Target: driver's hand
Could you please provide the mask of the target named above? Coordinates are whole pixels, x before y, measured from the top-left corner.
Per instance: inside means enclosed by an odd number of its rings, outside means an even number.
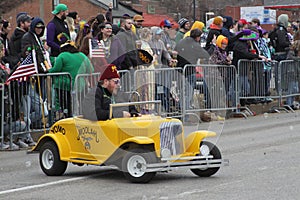
[[[131,113],[131,116],[134,117],[141,117],[143,115],[139,113]]]
[[[131,114],[129,112],[125,111],[123,111],[123,117],[126,118],[131,117]]]

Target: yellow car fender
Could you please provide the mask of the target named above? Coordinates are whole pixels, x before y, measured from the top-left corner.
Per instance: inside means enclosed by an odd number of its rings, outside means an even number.
[[[185,138],[185,142],[186,152],[192,152],[196,154],[199,153],[199,149],[201,141],[205,138],[208,137],[212,137],[216,136],[216,133],[211,131],[196,131],[191,133]]]
[[[142,145],[154,144],[155,143],[154,140],[148,137],[145,137],[139,136],[137,137],[132,137],[122,141],[121,145],[128,143],[133,143],[137,144]]]
[[[155,141],[152,139],[148,137],[138,136],[136,137],[132,137],[122,141],[122,144],[119,146],[123,146],[121,145],[128,143],[134,143],[132,144],[136,145],[135,148],[138,148],[138,146],[149,145],[148,147],[151,148],[148,150],[152,150],[155,151],[157,156],[159,156],[159,151],[156,150],[160,148],[159,147],[155,147]]]
[[[37,145],[33,147],[32,152],[39,151],[41,147],[42,147],[45,142],[52,141],[56,144],[60,155],[60,159],[63,160],[68,160],[69,156],[70,148],[69,141],[68,143],[67,138],[60,134],[51,134],[47,133],[40,137],[40,138],[37,143]],[[62,150],[63,148],[63,152]]]

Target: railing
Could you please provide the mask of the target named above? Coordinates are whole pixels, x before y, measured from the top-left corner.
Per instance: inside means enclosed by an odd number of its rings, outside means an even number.
[[[278,105],[272,109],[283,109],[290,105],[295,97],[300,95],[298,86],[300,78],[300,62],[287,60],[279,62],[270,62],[267,69],[263,61],[239,60],[237,73],[235,66],[211,65],[187,65],[183,68],[167,68],[153,69],[145,68],[132,71],[120,71],[121,81],[121,92],[130,94],[126,101],[161,101],[161,115],[182,118],[189,115],[197,115],[200,121],[200,114],[207,111],[218,112],[231,110],[240,111],[240,104],[253,100],[266,101],[267,98],[278,99]],[[74,87],[69,73],[57,73],[55,74],[41,74],[32,76],[29,82],[20,82],[12,81],[8,87],[0,83],[0,96],[1,100],[0,109],[0,134],[1,144],[3,144],[4,135],[8,135],[11,142],[17,137],[25,137],[34,132],[45,132],[55,121],[71,116],[82,115],[82,101],[91,88],[95,87],[100,77],[100,73],[78,75],[74,81]],[[157,108],[152,104],[140,104],[139,111],[143,114],[149,114]],[[288,102],[284,107],[283,97]],[[201,77],[196,73],[201,71]]]
[[[206,65],[202,64],[200,65],[185,65],[183,72],[183,89],[182,93],[185,98],[183,98],[183,112],[185,115],[194,113],[194,115],[198,112],[200,114],[206,111],[213,111],[218,112],[223,118],[227,114],[222,111],[232,110],[237,108],[237,96],[236,92],[237,80],[236,71],[234,66],[218,65]],[[195,84],[200,85],[199,92],[195,95]],[[201,71],[201,77],[196,77],[195,75],[197,71]],[[195,82],[200,82],[198,84]]]
[[[147,101],[160,100],[162,105],[162,115],[165,116],[179,117],[182,116],[182,111],[180,99],[184,99],[181,92],[183,87],[182,82],[182,68],[168,68],[150,69],[146,68],[144,69],[139,69],[134,72],[134,84],[133,89],[139,93],[141,101]],[[150,113],[155,107],[147,107],[147,106],[142,109],[141,113]]]
[[[238,101],[242,106],[246,106],[255,103],[267,103],[271,101],[270,97],[271,99],[277,99],[277,106],[273,106],[271,109],[276,111],[280,109],[284,110],[288,112],[287,108],[293,112],[292,105],[295,97],[300,95],[299,90],[300,65],[299,61],[287,60],[279,62],[274,61],[265,63],[267,62],[256,60],[239,60],[238,65]],[[283,103],[283,98],[285,98],[287,102]]]
[[[1,145],[1,149],[2,149],[4,142],[4,129],[3,131],[4,127],[4,101],[5,101],[4,90],[5,85],[4,84],[0,84],[0,125],[1,123],[0,128],[0,133]]]
[[[278,62],[266,62],[258,60],[239,60],[238,65],[238,92],[239,102],[243,105],[249,104],[253,102],[262,102],[267,100],[265,99],[269,97],[276,98],[280,97],[278,90],[271,93],[270,88],[271,78],[274,78],[273,74],[277,75],[276,71],[278,71]]]
[[[300,70],[300,61],[286,60],[280,62],[279,67],[278,82],[277,80],[278,85],[278,89],[280,92],[280,102],[279,100],[280,105],[283,105],[293,111],[293,105],[295,98],[295,97],[300,95],[299,90]],[[286,103],[282,102],[282,98],[286,98]]]
[[[83,110],[83,101],[87,93],[97,86],[99,79],[100,81],[101,74],[99,73],[93,73],[91,74],[81,74],[76,76],[74,83],[74,87],[72,91],[72,98],[73,104],[72,102],[73,108],[73,116],[76,116],[84,114],[83,113],[82,108]],[[120,87],[120,91],[123,92],[127,93],[131,93],[131,81],[130,72],[127,70],[121,70],[119,71],[120,77],[120,82],[121,80]]]
[[[26,139],[31,137],[29,133],[38,132],[46,132],[49,126],[50,126],[56,121],[72,115],[72,103],[71,99],[72,81],[69,73],[55,73],[51,74],[37,74],[30,77],[29,81],[25,82],[12,81],[7,88],[7,92],[8,94],[6,107],[8,107],[7,113],[4,112],[5,119],[1,127],[2,130],[8,130],[10,145],[12,148],[12,142],[19,138]]]

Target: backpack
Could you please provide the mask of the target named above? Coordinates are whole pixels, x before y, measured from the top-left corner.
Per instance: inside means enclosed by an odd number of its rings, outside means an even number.
[[[273,48],[276,48],[277,38],[277,32],[278,28],[275,28],[269,33],[270,43]]]

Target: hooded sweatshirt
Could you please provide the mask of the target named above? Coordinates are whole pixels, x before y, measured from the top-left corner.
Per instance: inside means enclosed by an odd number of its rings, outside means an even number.
[[[282,15],[278,16],[278,25],[282,26],[286,28],[288,27],[288,15],[286,14],[280,14]]]
[[[233,21],[232,17],[228,16],[225,16],[224,19],[222,30],[221,32],[223,33],[221,34],[228,38],[233,37],[234,35],[234,34],[230,32],[230,29],[233,25]]]
[[[183,38],[185,38],[189,36],[190,36],[190,32],[192,30],[196,29],[197,28],[203,32],[203,30],[205,27],[204,23],[200,21],[195,21],[192,26],[190,30],[190,31],[189,31],[185,33]]]
[[[21,40],[23,36],[26,32],[26,31],[18,27],[14,30],[14,31],[10,39],[9,46],[9,51],[11,56],[14,56],[18,59],[16,60],[20,60],[21,56]]]
[[[21,47],[22,53],[22,57],[25,59],[32,49],[35,49],[36,53],[36,57],[38,66],[38,71],[41,72],[45,72],[45,71],[42,66],[42,63],[43,65],[45,59],[44,56],[45,50],[40,39],[44,34],[45,29],[44,27],[42,31],[38,36],[36,32],[35,33],[35,28],[38,23],[45,25],[42,19],[38,17],[35,17],[32,21],[31,23],[29,32],[25,33],[23,37],[22,38]]]

